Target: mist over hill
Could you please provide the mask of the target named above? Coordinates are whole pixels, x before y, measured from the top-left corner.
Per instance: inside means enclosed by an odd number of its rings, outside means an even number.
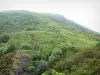
[[[98,75],[100,72],[100,68],[99,70],[100,64],[100,35],[99,37],[100,34],[91,30],[72,21],[67,19],[62,15],[58,14],[46,13],[42,13],[32,12],[25,10],[11,10],[13,11],[8,11],[0,12],[0,75],[47,75]]]
[[[39,26],[43,25],[44,25],[44,26],[50,22],[58,22],[66,24],[68,26],[69,25],[78,29],[82,30],[86,32],[97,34],[99,34],[89,29],[74,22],[65,18],[63,15],[57,14],[49,14],[51,13],[47,14],[48,13],[44,14],[40,13],[32,12],[25,10],[16,11],[18,10],[15,11],[14,10],[10,11],[0,12],[0,16],[1,20],[0,21],[0,27],[1,25],[0,29],[2,33],[4,28],[5,28],[7,32],[8,32],[6,28],[4,27],[8,27],[7,26],[12,28],[13,30],[13,26],[16,30],[18,26],[20,29],[20,25],[22,28],[23,25],[27,26],[31,25],[35,27],[35,25],[41,25]],[[26,27],[22,29],[28,28]]]

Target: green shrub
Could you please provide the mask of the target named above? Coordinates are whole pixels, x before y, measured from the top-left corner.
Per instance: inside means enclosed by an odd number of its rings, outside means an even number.
[[[64,55],[65,52],[66,53],[68,48],[67,47],[63,47],[61,48]]]
[[[55,61],[56,59],[56,57],[52,55],[49,57],[49,63],[51,63]]]
[[[49,72],[43,73],[41,74],[44,75],[66,75],[63,73],[61,73],[54,70],[50,70]],[[51,72],[51,73],[50,74],[50,72]]]
[[[4,34],[5,35],[1,35],[0,38],[0,43],[5,43],[10,39],[8,35]]]
[[[50,63],[54,62],[60,58],[62,54],[62,50],[58,49],[56,49],[52,51],[51,56],[49,56],[49,61]]]
[[[35,69],[36,68],[32,65],[28,67],[28,72],[33,72]]]
[[[40,60],[41,60],[41,52],[37,52],[37,53],[33,55],[32,59],[33,61]]]
[[[15,45],[10,45],[5,53],[7,53],[15,51],[16,49]]]
[[[66,75],[64,73],[60,73],[54,70],[52,70],[52,75]]]
[[[38,71],[39,73],[40,71],[40,74],[44,72],[48,69],[49,65],[48,67],[48,62],[44,60],[40,60],[37,67]]]
[[[43,60],[36,60],[38,61],[34,60],[36,61],[31,61],[31,65],[30,65],[26,68],[26,72],[24,72],[28,75],[28,74],[31,75],[40,75],[47,70],[49,66],[47,61]]]
[[[2,55],[0,58],[0,75],[12,75],[10,73],[12,68],[13,60],[12,59],[15,54],[16,53],[7,53],[9,54]]]
[[[31,28],[27,28],[26,31],[31,31],[33,29]]]
[[[77,52],[77,51],[74,46],[69,46],[67,49],[75,53]]]
[[[3,54],[7,51],[7,47],[0,47],[0,53]]]
[[[22,49],[29,50],[33,49],[32,48],[31,44],[27,43],[22,43],[24,44],[21,44]]]
[[[96,46],[100,46],[100,42],[97,42]]]
[[[53,50],[52,55],[57,56],[61,56],[62,54],[62,50],[58,49],[54,49],[56,50]]]

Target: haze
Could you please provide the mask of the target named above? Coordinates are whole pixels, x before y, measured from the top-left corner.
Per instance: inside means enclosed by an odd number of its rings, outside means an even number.
[[[58,13],[63,15],[67,18],[76,22],[77,23],[78,23],[95,31],[100,32],[99,26],[100,18],[100,14],[99,16],[100,10],[100,1],[98,0],[0,0],[0,11],[11,10],[27,10],[36,12],[40,12],[47,13],[47,12],[52,13]]]

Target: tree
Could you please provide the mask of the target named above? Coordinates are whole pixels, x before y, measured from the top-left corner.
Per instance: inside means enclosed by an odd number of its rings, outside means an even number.
[[[48,61],[42,60],[40,60],[37,67],[36,72],[37,75],[39,75],[47,70],[49,66],[47,62]]]
[[[49,56],[49,62],[52,63],[53,62],[54,63],[56,61],[60,59],[58,58],[60,58],[62,54],[62,50],[58,49],[56,49],[52,51],[51,56]]]

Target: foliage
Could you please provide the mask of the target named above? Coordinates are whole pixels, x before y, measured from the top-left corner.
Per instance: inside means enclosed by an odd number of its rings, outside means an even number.
[[[7,53],[15,51],[16,49],[15,45],[10,45],[6,51],[5,53]]]
[[[0,43],[5,43],[9,40],[9,36],[4,34],[5,35],[1,35],[0,38]]]
[[[96,46],[100,46],[100,42],[97,42]]]
[[[36,54],[35,54],[29,64],[26,68],[26,70],[25,74],[28,74],[39,75],[44,72],[49,68],[49,65],[47,61],[40,59],[42,58],[40,54],[38,53]]]
[[[25,43],[21,44],[22,49],[27,50],[31,50],[32,48],[32,46],[28,43]]]
[[[51,56],[49,56],[49,62],[52,63],[52,62],[55,63],[58,59],[59,61],[59,57],[60,58],[62,54],[62,50],[58,49],[56,49],[52,51]]]
[[[0,75],[10,75],[10,74],[12,67],[13,62],[12,57],[16,54],[14,53],[9,53],[2,55],[0,58]]]
[[[100,67],[99,69],[100,65],[100,60],[96,59],[96,58],[92,59],[88,59],[87,64],[86,64],[80,68],[76,71],[70,74],[71,75],[96,75],[100,74]]]
[[[30,57],[28,63],[25,67],[25,72],[22,74],[27,75],[66,75],[64,74],[69,75],[97,75],[97,73],[99,73],[100,54],[99,41],[100,37],[90,33],[88,33],[92,31],[91,30],[84,28],[73,22],[65,19],[62,15],[50,14],[44,14],[26,11],[6,11],[4,12],[0,12],[0,71],[0,75],[9,75],[8,72],[9,70],[12,71],[11,66],[12,68],[12,65],[16,66],[16,61],[22,56],[19,55],[23,55],[25,53]],[[16,54],[18,51],[18,57],[14,58],[13,58]],[[21,61],[17,63],[17,65],[23,62]],[[1,35],[5,33],[10,35]],[[26,63],[28,60],[25,60]],[[16,68],[15,71],[17,70]],[[10,44],[11,42],[11,46]]]
[[[51,70],[51,74],[46,73],[42,73],[42,75],[66,75],[64,73],[60,73],[54,70]]]

